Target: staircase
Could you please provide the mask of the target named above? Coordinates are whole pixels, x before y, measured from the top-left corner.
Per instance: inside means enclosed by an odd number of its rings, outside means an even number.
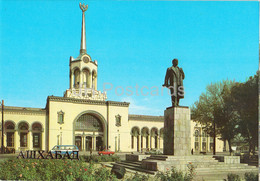
[[[115,164],[125,167],[127,171],[135,173],[136,172],[144,173],[154,175],[156,174],[158,170],[163,171],[167,171],[165,170],[171,169],[172,166],[179,170],[187,171],[187,165],[191,164],[195,166],[195,171],[196,175],[194,180],[199,181],[203,180],[208,181],[214,181],[226,179],[228,173],[233,173],[239,175],[243,178],[245,172],[251,172],[258,173],[257,167],[253,166],[248,166],[247,164],[235,163],[229,164],[222,162],[220,162],[211,156],[202,155],[198,156],[193,155],[191,156],[176,156],[158,155],[154,155],[140,161],[136,161],[129,160],[113,163],[112,163],[111,167]]]

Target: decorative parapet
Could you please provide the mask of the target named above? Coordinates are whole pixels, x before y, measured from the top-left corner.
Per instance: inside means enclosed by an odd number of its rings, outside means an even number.
[[[46,115],[46,109],[42,108],[38,108],[22,107],[6,106],[5,105],[4,112],[6,114],[14,114],[29,115]],[[1,115],[1,111],[0,113]]]
[[[125,102],[108,101],[92,100],[84,99],[80,99],[71,97],[62,97],[52,96],[48,96],[48,101],[64,102],[73,103],[88,104],[97,105],[101,105],[108,106],[106,105],[112,106],[129,107],[129,104],[131,103]]]
[[[129,121],[137,120],[138,121],[151,121],[160,122],[164,122],[164,116],[158,116],[142,115],[129,115]]]
[[[69,98],[76,98],[80,99],[93,100],[106,101],[107,97],[107,96],[106,92],[102,93],[101,91],[93,90],[95,89],[84,88],[82,88],[77,89],[69,89],[65,91],[64,96],[64,97]]]

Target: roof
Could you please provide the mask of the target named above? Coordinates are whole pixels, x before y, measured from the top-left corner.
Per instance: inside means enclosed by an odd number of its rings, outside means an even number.
[[[159,116],[143,115],[137,115],[129,114],[129,117],[128,115],[129,120],[136,120],[149,121],[153,121],[164,122],[164,116]]]
[[[62,97],[52,96],[48,96],[48,101],[64,102],[75,103],[86,104],[103,105],[118,106],[125,107],[129,107],[130,102],[124,102],[108,101],[104,101],[92,100],[82,99],[74,98]]]

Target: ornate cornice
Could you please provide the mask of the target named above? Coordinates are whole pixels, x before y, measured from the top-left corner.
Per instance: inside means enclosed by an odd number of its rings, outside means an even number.
[[[158,116],[142,115],[130,115],[130,113],[128,117],[129,121],[140,121],[138,120],[145,121],[149,121],[160,122],[164,122],[164,116]]]
[[[21,107],[5,106],[4,109],[4,114],[14,114],[29,115],[46,115],[46,109],[41,108],[37,108]]]
[[[130,103],[126,102],[122,102],[108,101],[89,100],[83,99],[74,98],[60,97],[52,96],[48,96],[47,100],[50,101],[62,102],[75,103],[84,104],[101,105],[105,105],[103,106],[109,105],[113,106],[128,107]]]

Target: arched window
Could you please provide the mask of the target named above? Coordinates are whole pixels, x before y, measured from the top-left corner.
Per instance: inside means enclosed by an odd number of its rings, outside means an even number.
[[[145,148],[143,147],[148,148],[149,146],[149,129],[147,127],[143,127],[145,128],[142,128],[141,133],[142,138],[141,139],[141,148]]]
[[[206,140],[206,135],[205,131],[202,131],[202,150],[205,151],[206,151],[207,147]]]
[[[42,135],[41,133],[42,129],[42,125],[39,123],[33,123],[32,127],[33,141],[33,148],[37,148],[40,149],[41,147],[41,141]]]
[[[85,68],[86,69],[83,69],[82,73],[83,71],[83,86],[89,88],[90,88],[90,82],[89,77],[90,79],[90,74],[89,70]]]
[[[5,124],[5,128],[7,137],[7,147],[14,147],[14,138],[15,126],[13,122],[9,121],[8,120]]]
[[[160,131],[159,135],[160,133],[160,138],[163,138],[164,134],[164,128],[161,128]]]
[[[139,150],[139,138],[140,132],[138,127],[133,127],[131,131],[131,147],[133,150],[135,146],[134,145],[134,140],[136,136],[136,141],[137,139],[136,143],[136,147],[138,152]]]
[[[28,137],[29,125],[25,122],[21,122],[18,126],[18,127],[20,134],[20,147],[27,147],[28,145]]]
[[[152,128],[151,131],[151,137],[154,138],[154,146],[153,144],[154,148],[158,148],[158,129],[156,128]]]
[[[84,114],[80,116],[76,122],[75,129],[77,131],[87,131],[94,132],[92,131],[99,132],[103,132],[103,126],[100,120],[96,117],[90,114]]]
[[[194,146],[195,150],[197,150],[198,152],[199,148],[199,130],[195,130],[194,134],[195,138]]]
[[[96,85],[97,81],[96,83],[97,78],[97,74],[94,70],[92,73],[92,88],[96,90],[98,88],[96,87],[97,83]]]
[[[76,69],[74,72],[74,88],[79,88],[80,84],[80,73],[79,69]]]

